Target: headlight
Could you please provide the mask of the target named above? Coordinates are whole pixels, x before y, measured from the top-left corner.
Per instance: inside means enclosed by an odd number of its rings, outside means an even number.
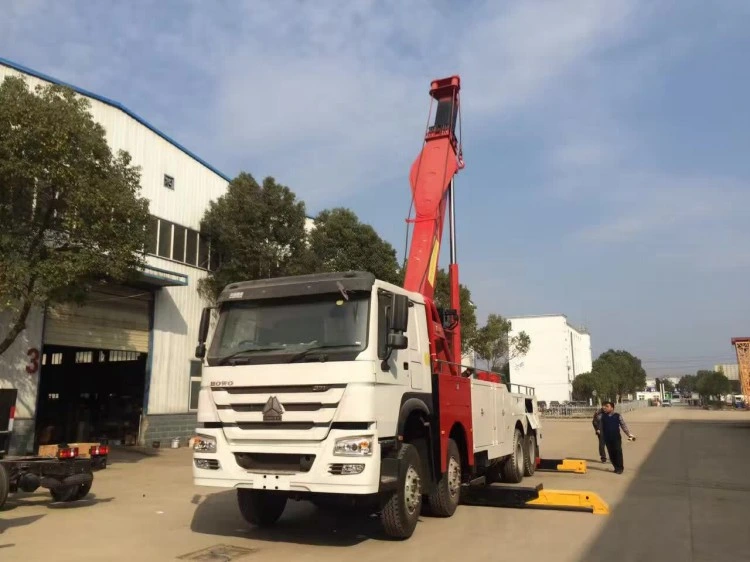
[[[356,436],[337,439],[334,446],[334,455],[343,456],[371,456],[374,445],[374,440],[373,436]]]
[[[202,453],[215,453],[217,448],[216,440],[213,436],[202,435],[198,434],[194,439],[194,443],[193,447],[195,452]]]

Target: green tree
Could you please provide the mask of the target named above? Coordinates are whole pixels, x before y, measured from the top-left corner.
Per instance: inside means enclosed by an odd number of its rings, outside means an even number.
[[[635,392],[645,387],[646,379],[646,373],[641,364],[641,360],[627,351],[610,349],[599,356],[593,363],[592,372],[602,377],[602,384],[607,387],[608,396],[619,403],[624,395]]]
[[[662,383],[664,386],[664,392],[674,392],[675,386],[671,381],[665,378],[664,379],[656,378],[655,381],[657,390],[660,390]]]
[[[590,371],[586,373],[581,373],[575,377],[572,383],[572,394],[573,399],[579,401],[584,400],[588,400],[594,397],[594,393],[596,390],[598,396],[599,389],[597,387],[597,381],[595,377]]]
[[[497,314],[489,314],[485,325],[477,330],[474,343],[474,349],[479,357],[487,361],[490,369],[494,371],[500,371],[513,359],[525,355],[529,351],[531,343],[530,336],[523,331],[514,336],[510,336],[512,328],[510,321]]]
[[[121,151],[115,156],[108,145],[103,127],[94,121],[89,111],[90,103],[69,89],[55,85],[37,86],[32,92],[22,78],[7,77],[0,86],[0,307],[9,317],[8,323],[0,329],[0,354],[5,352],[23,330],[31,308],[65,302],[83,302],[93,285],[107,281],[122,282],[128,280],[142,266],[147,242],[148,202],[139,196],[140,170],[130,164],[130,155]]]
[[[680,378],[678,384],[678,388],[683,392],[690,393],[697,392],[696,386],[697,380],[697,375],[685,375]]]
[[[308,272],[328,272],[362,270],[372,273],[379,279],[398,284],[400,275],[396,252],[392,245],[380,237],[371,225],[361,222],[354,212],[344,207],[321,211],[314,220],[314,228],[309,236],[309,248],[308,261],[305,267]]]
[[[210,238],[212,260],[216,265],[206,278],[202,279],[199,284],[200,293],[209,300],[214,300],[228,283],[297,274],[302,273],[307,252],[305,226],[305,206],[288,187],[279,184],[271,177],[266,177],[260,186],[250,173],[242,172],[229,183],[226,193],[217,200],[211,202],[202,219],[201,230]]]
[[[696,377],[696,390],[705,401],[713,397],[718,398],[722,395],[728,394],[731,390],[731,384],[729,380],[723,373],[707,370],[702,370],[697,372]]]

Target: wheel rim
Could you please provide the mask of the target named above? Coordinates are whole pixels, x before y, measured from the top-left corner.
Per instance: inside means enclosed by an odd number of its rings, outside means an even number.
[[[451,497],[455,497],[460,489],[461,481],[461,469],[460,465],[454,457],[451,457],[449,461],[448,472],[449,476],[448,483],[449,492]]]
[[[535,463],[536,452],[535,445],[535,440],[532,438],[529,439],[529,444],[528,457],[530,461],[530,465],[533,467]]]
[[[421,500],[421,488],[419,476],[416,470],[413,466],[409,466],[406,473],[404,490],[406,509],[412,515],[417,508]]]

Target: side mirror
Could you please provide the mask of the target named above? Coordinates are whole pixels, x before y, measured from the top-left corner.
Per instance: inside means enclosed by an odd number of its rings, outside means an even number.
[[[202,311],[199,327],[198,340],[198,345],[195,351],[195,356],[200,359],[204,358],[206,354],[206,342],[208,334],[211,311],[211,307],[205,307]]]
[[[405,295],[397,295],[399,294],[393,296],[393,300],[391,312],[392,316],[390,326],[390,331],[401,333],[406,332],[408,328],[409,306],[409,298]]]
[[[387,344],[388,348],[393,349],[406,349],[408,346],[408,338],[405,334],[396,332],[389,332],[387,339]]]

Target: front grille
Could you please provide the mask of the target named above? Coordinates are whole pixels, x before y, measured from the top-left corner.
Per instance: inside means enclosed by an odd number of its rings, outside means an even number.
[[[234,425],[243,430],[309,430],[315,427],[328,427],[330,423],[301,422],[238,422],[235,424],[225,424],[228,425]]]
[[[346,384],[320,384],[318,385],[260,386],[242,387],[212,387],[212,391],[224,391],[230,394],[265,394],[269,395],[274,394],[305,393],[313,393],[326,392],[333,388],[342,389],[346,387]]]
[[[336,408],[337,404],[326,404],[317,402],[315,403],[288,403],[283,406],[285,412],[313,412],[325,408]],[[261,403],[257,404],[238,404],[220,405],[216,407],[220,410],[230,409],[236,412],[244,413],[261,412],[263,411],[266,405],[265,403]]]
[[[242,468],[250,471],[267,472],[281,471],[286,472],[308,472],[311,468],[315,459],[315,455],[268,453],[235,453],[235,457],[238,464]]]

